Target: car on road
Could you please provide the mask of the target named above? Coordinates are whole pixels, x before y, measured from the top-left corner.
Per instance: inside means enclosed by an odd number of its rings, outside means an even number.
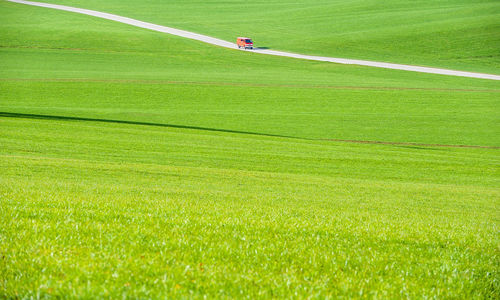
[[[244,37],[239,37],[238,36],[237,41],[238,48],[251,49],[253,49],[253,42],[250,38]]]

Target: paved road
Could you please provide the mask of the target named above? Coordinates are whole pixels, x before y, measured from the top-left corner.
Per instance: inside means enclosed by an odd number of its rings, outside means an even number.
[[[500,75],[495,75],[489,74],[468,72],[426,67],[396,64],[380,62],[339,58],[305,55],[265,49],[256,49],[252,50],[240,50],[243,51],[251,51],[255,53],[295,58],[308,60],[357,65],[374,67],[409,71],[445,75],[475,78],[494,80],[500,80]],[[129,18],[107,13],[90,10],[60,5],[36,2],[20,0],[7,0],[7,1],[24,4],[55,9],[79,13],[119,22],[164,33],[170,34],[196,40],[207,43],[227,48],[239,50],[236,44],[219,39],[187,31],[145,22]]]

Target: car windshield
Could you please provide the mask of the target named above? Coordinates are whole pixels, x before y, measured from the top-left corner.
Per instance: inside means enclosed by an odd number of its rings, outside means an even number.
[[[247,39],[246,38],[245,43],[252,43],[252,40],[251,39]]]

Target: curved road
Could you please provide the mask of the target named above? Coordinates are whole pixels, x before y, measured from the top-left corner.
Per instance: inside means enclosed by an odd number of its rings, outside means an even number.
[[[211,37],[191,32],[154,24],[112,14],[90,10],[60,5],[36,2],[20,0],[6,0],[8,1],[23,4],[49,8],[67,11],[88,15],[123,23],[138,27],[183,37],[223,47],[237,50],[238,48],[234,43]],[[444,69],[425,67],[398,64],[369,61],[328,57],[305,55],[257,48],[251,51],[255,53],[310,60],[345,64],[349,64],[399,70],[445,75],[484,79],[495,80],[500,80],[500,75],[495,75],[489,74],[458,71]]]

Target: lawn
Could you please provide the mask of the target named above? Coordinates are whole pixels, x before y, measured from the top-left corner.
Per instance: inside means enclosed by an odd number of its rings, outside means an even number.
[[[260,56],[213,46],[85,16],[0,1],[0,237],[0,297],[135,298],[358,298],[498,298],[500,294],[499,178],[499,82]],[[154,21],[159,11],[149,14],[131,0],[115,7],[106,0],[105,10]],[[397,144],[338,142],[331,139],[392,142]],[[88,1],[88,8],[98,9],[98,2]],[[453,145],[483,146],[473,148],[449,147]]]

